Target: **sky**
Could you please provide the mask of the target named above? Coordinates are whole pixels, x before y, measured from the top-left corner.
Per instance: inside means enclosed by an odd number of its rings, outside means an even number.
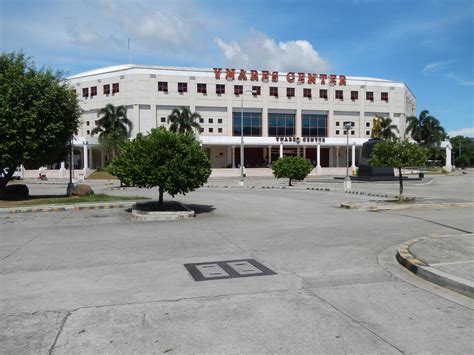
[[[132,63],[169,66],[211,67],[230,67],[261,70],[300,71],[353,76],[367,76],[405,82],[416,97],[417,113],[427,110],[438,119],[451,136],[459,134],[474,137],[474,0],[468,0],[261,0],[140,0],[0,0],[0,47],[3,52],[21,51],[32,57],[37,66],[61,70],[67,75],[111,65],[129,63],[127,39],[130,38]]]

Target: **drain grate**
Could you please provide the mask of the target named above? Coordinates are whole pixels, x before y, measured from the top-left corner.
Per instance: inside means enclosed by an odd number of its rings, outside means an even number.
[[[184,265],[196,282],[197,281],[213,280],[246,277],[270,275],[277,274],[254,259],[244,259],[240,260],[220,261],[197,263],[184,264]]]

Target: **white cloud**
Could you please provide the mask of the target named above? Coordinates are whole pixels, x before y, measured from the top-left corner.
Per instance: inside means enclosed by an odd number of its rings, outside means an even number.
[[[449,60],[447,61],[441,61],[429,63],[425,65],[422,71],[423,74],[427,74],[432,73],[438,71],[443,68],[452,63],[453,63],[453,60]]]
[[[462,78],[453,73],[450,73],[446,75],[448,78],[454,80],[458,85],[463,86],[474,86],[474,80],[470,80],[468,79]]]
[[[226,42],[220,38],[215,38],[215,42],[223,54],[227,65],[238,68],[250,68],[287,71],[325,72],[329,70],[329,65],[319,54],[307,40],[294,40],[276,43],[275,40],[269,37],[264,33],[256,31],[251,31],[250,35],[239,41]]]
[[[450,137],[454,137],[459,135],[469,137],[474,138],[474,127],[469,127],[471,128],[463,128],[458,130],[450,131],[449,130],[448,134]]]

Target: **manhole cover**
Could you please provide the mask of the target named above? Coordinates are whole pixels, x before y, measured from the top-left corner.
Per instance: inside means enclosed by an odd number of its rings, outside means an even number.
[[[224,279],[268,275],[273,275],[277,274],[254,259],[244,259],[242,260],[218,261],[198,263],[192,263],[184,265],[189,272],[196,281]]]

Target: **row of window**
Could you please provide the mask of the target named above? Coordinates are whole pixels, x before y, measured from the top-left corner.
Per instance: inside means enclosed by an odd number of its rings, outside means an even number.
[[[365,131],[365,133],[368,137],[371,133],[370,131]],[[336,130],[335,133],[336,135],[340,135],[340,130]],[[351,135],[355,135],[355,131],[353,130],[351,130],[350,133]],[[343,135],[346,135],[348,131],[344,130],[342,132]]]
[[[113,83],[112,85],[108,84],[103,85],[103,94],[108,96],[111,92],[111,87],[112,89],[112,94],[118,93],[119,91],[119,83]],[[86,98],[90,96],[91,97],[97,96],[97,86],[92,86],[94,87],[87,88],[83,88],[82,91],[82,97]],[[73,90],[71,90],[75,93],[77,91]]]
[[[340,126],[340,121],[336,121],[335,124],[336,126]],[[370,122],[366,122],[366,127],[370,127]]]
[[[197,93],[207,94],[207,84],[203,83],[197,83]],[[158,82],[158,91],[163,92],[168,92],[168,82]],[[269,87],[269,96],[279,97],[279,87]],[[183,93],[188,92],[188,88],[187,83],[178,83],[178,92]],[[220,95],[225,93],[225,84],[216,84],[216,94]],[[243,85],[234,85],[234,95],[240,95],[244,93]],[[303,88],[303,97],[308,98],[312,98],[312,88]],[[319,89],[319,98],[328,99],[328,89]],[[286,88],[286,97],[295,97],[295,88]],[[252,86],[252,91],[255,96],[261,95],[261,86]],[[344,99],[343,94],[343,90],[335,90],[335,99]],[[374,92],[366,92],[366,100],[373,101],[374,99]],[[351,100],[358,100],[358,91],[351,91]],[[381,100],[388,102],[388,92],[381,92]]]

